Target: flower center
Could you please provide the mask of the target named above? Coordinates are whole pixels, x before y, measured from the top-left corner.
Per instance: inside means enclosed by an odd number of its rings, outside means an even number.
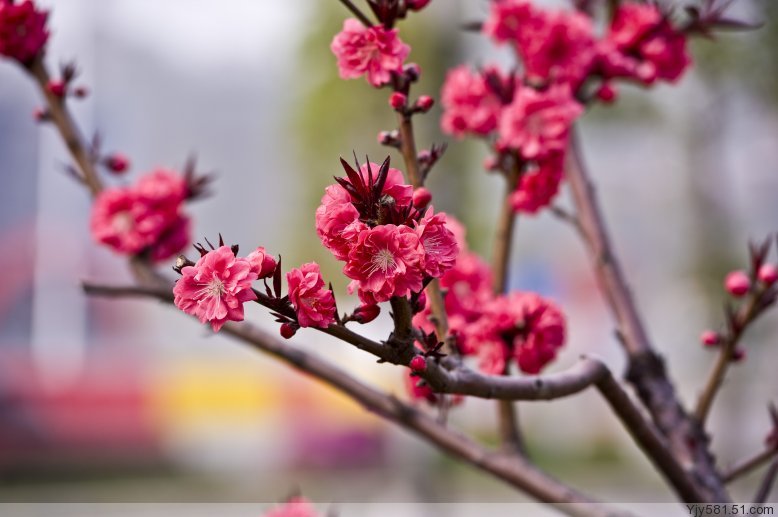
[[[226,291],[224,284],[220,279],[214,278],[207,286],[206,288],[208,295],[212,297],[216,297],[220,298]]]
[[[396,263],[393,255],[387,248],[380,250],[372,257],[370,273],[371,274],[379,270],[385,273],[396,268]]]
[[[122,234],[130,232],[133,228],[134,224],[133,219],[129,213],[125,211],[117,213],[112,220],[112,226],[114,230],[118,233]]]

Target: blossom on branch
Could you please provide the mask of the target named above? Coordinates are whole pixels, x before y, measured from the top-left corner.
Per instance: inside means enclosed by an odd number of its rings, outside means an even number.
[[[38,10],[32,0],[25,0],[20,3],[15,3],[11,0],[0,0],[0,54],[25,64],[29,63],[41,52],[47,41],[49,33],[46,27],[49,12]]]
[[[401,73],[404,61],[410,52],[410,47],[399,38],[397,29],[387,29],[382,25],[367,27],[355,19],[345,19],[342,31],[335,36],[330,47],[337,58],[337,63],[340,77],[344,79],[353,79],[366,75],[367,80],[373,87],[380,87],[390,82],[392,78],[392,73]]]
[[[487,135],[496,129],[503,103],[500,97],[490,84],[487,72],[474,72],[466,65],[461,65],[448,72],[442,89],[441,96],[444,111],[441,121],[441,127],[444,132],[460,138],[469,133],[481,136]],[[495,77],[507,81],[496,68],[492,68],[488,71]]]
[[[565,152],[567,145],[569,132],[573,123],[583,112],[583,107],[573,98],[569,86],[562,84],[555,84],[543,91],[526,86],[518,88],[511,104],[503,110],[499,123],[499,142],[502,146],[519,151],[522,158],[528,160],[543,158],[553,153]]]
[[[320,272],[320,266],[314,262],[301,265],[300,269],[294,268],[286,274],[289,299],[294,307],[297,315],[297,321],[301,327],[309,327],[326,328],[335,321],[335,315],[336,307],[333,293],[325,284]]]
[[[181,269],[181,277],[173,288],[175,306],[184,312],[195,316],[203,323],[209,322],[216,332],[228,321],[242,321],[244,317],[243,303],[258,299],[252,288],[252,282],[257,279],[257,273],[249,260],[236,256],[230,246],[221,246],[216,249],[205,253],[194,266],[186,266]]]
[[[120,254],[135,255],[149,250],[151,259],[155,261],[165,260],[177,254],[190,242],[189,233],[189,219],[182,211],[183,203],[187,196],[187,186],[183,177],[169,170],[158,169],[140,179],[135,186],[111,188],[104,190],[97,196],[93,205],[90,223],[91,232],[94,240],[111,248]]]
[[[445,213],[434,214],[434,210],[431,206],[415,228],[424,252],[424,269],[426,274],[434,278],[440,277],[454,266],[459,250],[454,233],[446,227],[447,218]]]
[[[526,170],[522,172],[516,189],[510,196],[510,202],[516,212],[534,214],[548,206],[559,191],[560,184],[564,177],[564,153],[553,153],[546,158],[534,163]]]

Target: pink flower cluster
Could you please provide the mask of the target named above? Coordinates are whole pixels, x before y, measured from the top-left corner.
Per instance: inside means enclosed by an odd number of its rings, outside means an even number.
[[[353,79],[366,75],[367,80],[373,87],[380,87],[390,82],[394,73],[401,73],[404,61],[410,52],[410,47],[399,38],[397,29],[387,29],[382,25],[368,27],[355,19],[346,19],[342,31],[335,36],[330,47],[337,58],[337,63],[340,77],[344,79]]]
[[[565,323],[564,316],[556,305],[534,293],[516,292],[501,296],[495,296],[492,291],[492,276],[489,266],[474,253],[468,250],[461,225],[449,217],[449,225],[457,228],[461,251],[455,265],[440,278],[441,286],[446,294],[444,300],[450,331],[456,337],[460,353],[465,356],[476,356],[479,362],[479,369],[485,373],[499,375],[503,373],[510,359],[514,358],[522,372],[536,374],[549,362],[555,358],[558,349],[565,343]],[[434,326],[430,320],[431,310],[427,302],[424,309],[414,316],[413,324],[428,333],[434,331]],[[432,390],[422,387],[413,392],[426,398]]]
[[[218,331],[228,321],[242,321],[244,317],[243,303],[258,299],[252,288],[252,283],[257,279],[271,276],[275,270],[276,264],[274,259],[268,255],[263,248],[258,248],[245,258],[237,257],[229,246],[222,246],[202,255],[195,265],[183,267],[180,278],[173,289],[175,306],[184,312],[198,318],[202,323],[209,322],[214,331]]]
[[[443,116],[440,123],[443,131],[459,138],[468,135],[483,137],[496,133],[495,158],[490,162],[500,169],[505,153],[515,154],[525,170],[512,197],[513,206],[518,212],[533,213],[550,204],[559,189],[571,125],[585,111],[577,99],[591,97],[583,87],[588,79],[597,79],[596,99],[611,103],[617,95],[611,80],[624,77],[649,85],[658,78],[675,82],[689,65],[685,34],[675,29],[656,4],[621,2],[604,37],[595,36],[593,20],[580,11],[542,9],[529,0],[494,0],[482,31],[499,44],[511,44],[524,67],[519,75],[503,74],[493,65],[475,73],[466,66],[459,66],[449,71],[442,89]]]
[[[46,25],[48,12],[38,10],[32,0],[25,0],[20,3],[15,3],[11,0],[0,0],[0,54],[23,63],[28,63],[38,55],[46,43],[49,35]]]
[[[293,269],[286,275],[288,286],[288,297],[295,309],[300,327],[309,327],[326,328],[335,321],[335,314],[336,308],[334,296],[331,290],[325,286],[318,264],[312,262],[304,264],[298,269]]]
[[[344,261],[344,274],[353,280],[349,290],[357,292],[365,304],[370,305],[386,301],[395,296],[405,296],[421,291],[425,277],[439,277],[454,265],[458,251],[455,237],[448,227],[445,213],[436,213],[431,206],[423,213],[413,209],[413,187],[402,183],[402,172],[389,168],[381,193],[376,193],[369,204],[349,193],[341,184],[328,186],[316,214],[316,228],[323,245],[329,249],[338,260]],[[370,163],[362,166],[359,173],[364,184],[375,188],[376,173],[380,168],[379,164]]]
[[[183,212],[183,204],[188,194],[188,188],[185,180],[180,174],[166,169],[158,169],[143,177],[133,186],[110,188],[103,191],[98,195],[93,205],[90,223],[91,234],[96,241],[106,245],[120,253],[131,255],[148,252],[150,259],[157,261],[164,260],[179,253],[189,242],[189,218]]]

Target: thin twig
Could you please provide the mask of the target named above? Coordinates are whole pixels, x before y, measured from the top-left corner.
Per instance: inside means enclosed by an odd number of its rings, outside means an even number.
[[[39,55],[30,65],[27,70],[35,80],[46,100],[49,115],[51,120],[57,128],[64,142],[81,172],[85,183],[94,197],[102,190],[102,184],[92,161],[89,153],[83,144],[83,140],[77,128],[65,106],[64,98],[57,97],[48,89],[49,75],[43,61],[43,56]]]
[[[369,18],[358,8],[349,0],[339,0],[351,13],[359,19],[361,23],[367,27],[371,27],[374,25]]]
[[[580,222],[577,216],[563,208],[555,205],[549,207],[550,212],[559,219],[572,226],[578,233],[581,238],[587,241],[589,239]]]
[[[772,447],[763,451],[733,467],[722,475],[724,482],[728,484],[758,468],[778,454],[778,449]]]
[[[761,483],[759,488],[756,493],[753,500],[753,504],[761,505],[766,502],[776,478],[778,475],[778,457],[773,459],[767,472]]]
[[[718,356],[710,372],[697,404],[694,415],[699,424],[703,427],[713,404],[714,399],[723,383],[727,371],[731,363],[736,348],[744,331],[758,314],[758,296],[753,294],[748,303],[742,307],[735,316],[734,327],[720,345]]]
[[[660,432],[667,437],[670,448],[677,460],[694,478],[703,490],[701,501],[727,502],[729,498],[723,483],[716,470],[715,462],[708,448],[709,440],[700,427],[681,405],[674,387],[667,374],[663,360],[651,345],[619,262],[614,252],[589,175],[584,165],[578,135],[573,130],[566,172],[580,225],[588,238],[584,242],[592,260],[597,282],[616,321],[622,344],[628,357],[627,379],[633,384],[640,399],[649,411]]]

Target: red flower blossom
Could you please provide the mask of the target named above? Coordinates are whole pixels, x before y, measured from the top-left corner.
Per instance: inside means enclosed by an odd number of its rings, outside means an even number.
[[[352,79],[366,75],[369,83],[375,87],[379,87],[389,83],[393,72],[398,73],[402,71],[403,63],[410,51],[410,47],[402,42],[397,33],[397,29],[386,29],[382,25],[367,27],[357,20],[353,19],[346,19],[343,26],[343,30],[334,37],[330,48],[337,58],[340,77],[344,79]]]
[[[537,163],[527,171],[523,172],[516,190],[510,195],[510,201],[515,211],[524,213],[535,214],[541,209],[549,205],[558,192],[560,184],[564,175],[564,158],[562,153],[556,153]]]
[[[500,97],[491,89],[484,73],[472,72],[465,64],[450,70],[447,74],[441,93],[441,98],[444,112],[441,121],[441,127],[444,132],[460,138],[467,133],[472,133],[476,135],[487,135],[496,129],[502,104]],[[497,70],[493,68],[492,73],[498,74]]]
[[[427,275],[438,278],[454,266],[459,250],[455,235],[447,227],[446,223],[447,219],[445,213],[434,214],[434,210],[431,206],[415,228],[424,252],[424,269]]]
[[[501,145],[518,150],[523,158],[530,160],[542,158],[556,152],[565,152],[567,145],[569,130],[573,122],[583,111],[582,106],[572,98],[569,86],[556,83],[543,92],[529,87],[522,87],[517,90],[512,103],[503,110],[499,124],[499,141]]]
[[[335,301],[332,291],[326,287],[318,264],[313,262],[304,264],[298,269],[292,269],[286,275],[288,286],[289,298],[296,311],[298,322],[301,327],[310,327],[327,328],[335,319]]]
[[[346,276],[358,281],[359,290],[372,295],[376,302],[388,301],[392,296],[406,296],[422,289],[424,252],[416,232],[408,226],[398,226],[389,224],[362,231],[359,235],[356,243],[350,252],[343,271]]]
[[[252,282],[258,278],[248,259],[236,257],[229,246],[222,246],[207,253],[200,258],[194,266],[187,266],[181,269],[182,276],[177,282],[173,290],[175,305],[185,313],[196,316],[202,323],[209,322],[216,332],[228,321],[242,321],[244,317],[243,303],[258,299],[251,287]]]
[[[39,54],[46,43],[49,35],[46,25],[48,12],[39,10],[31,0],[26,0],[20,3],[15,3],[11,0],[0,0],[0,54],[23,63],[28,63]]]
[[[246,260],[248,260],[252,267],[253,271],[257,273],[259,279],[271,277],[276,269],[276,262],[274,258],[266,252],[265,248],[260,246],[248,255],[246,256]]]

